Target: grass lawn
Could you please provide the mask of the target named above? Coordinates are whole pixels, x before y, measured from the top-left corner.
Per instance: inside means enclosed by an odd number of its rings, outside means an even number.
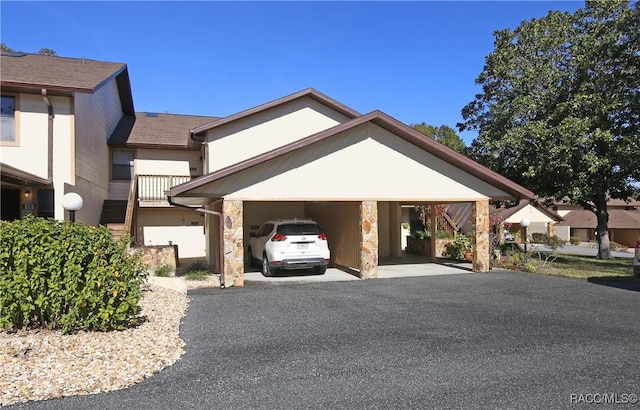
[[[593,257],[566,255],[558,255],[554,262],[548,263],[544,267],[545,254],[542,255],[542,261],[535,252],[529,259],[529,263],[535,267],[536,273],[560,276],[583,279],[625,280],[626,281],[640,281],[633,273],[633,258],[621,258],[610,260],[599,260]]]

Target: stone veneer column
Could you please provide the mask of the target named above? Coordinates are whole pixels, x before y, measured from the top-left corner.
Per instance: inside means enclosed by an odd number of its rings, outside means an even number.
[[[222,211],[224,223],[224,278],[226,287],[233,286],[243,286],[244,282],[244,255],[243,232],[243,202],[235,200],[223,201]]]
[[[372,279],[378,277],[378,222],[377,201],[362,201],[360,205],[360,235],[361,239],[360,246],[360,277],[364,279]]]
[[[488,272],[490,267],[490,234],[489,211],[489,201],[487,200],[474,202],[473,209],[475,236],[475,243],[473,255],[473,272]]]

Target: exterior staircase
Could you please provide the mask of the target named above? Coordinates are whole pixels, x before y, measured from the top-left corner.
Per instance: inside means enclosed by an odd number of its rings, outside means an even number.
[[[123,235],[127,234],[127,230],[125,222],[127,209],[127,200],[104,200],[101,216],[100,224],[106,226],[115,238],[118,239]]]

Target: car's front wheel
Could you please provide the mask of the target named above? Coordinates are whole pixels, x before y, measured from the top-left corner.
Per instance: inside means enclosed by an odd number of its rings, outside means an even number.
[[[263,255],[262,264],[262,272],[263,276],[268,277],[272,276],[273,274],[273,270],[270,266],[270,264],[266,254]]]

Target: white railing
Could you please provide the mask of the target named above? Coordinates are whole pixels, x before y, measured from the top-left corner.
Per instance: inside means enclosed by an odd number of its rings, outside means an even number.
[[[191,180],[191,176],[159,175],[138,175],[137,182],[138,200],[141,202],[151,202],[168,201],[165,192],[171,188]]]

